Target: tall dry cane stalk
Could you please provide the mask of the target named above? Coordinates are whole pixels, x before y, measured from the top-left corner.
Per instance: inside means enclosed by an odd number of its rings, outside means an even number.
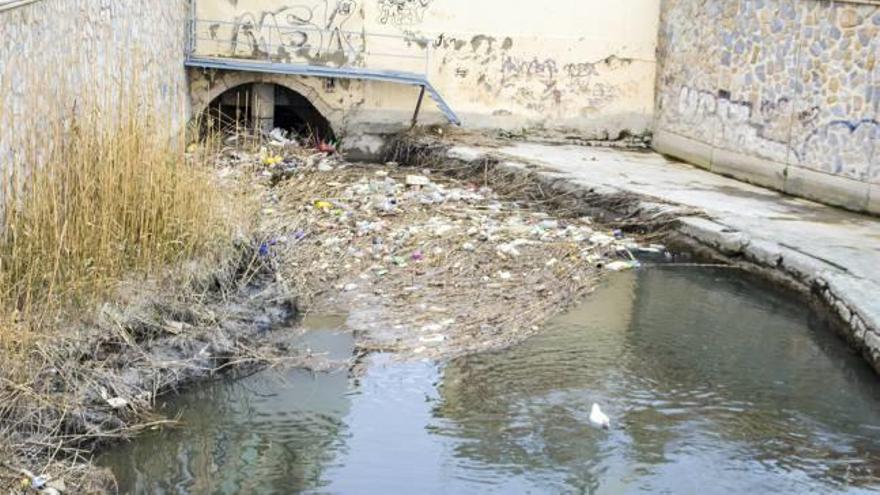
[[[15,123],[31,135],[3,177],[0,232],[0,326],[0,340],[9,322],[18,322],[32,328],[40,327],[61,310],[88,302],[105,292],[119,278],[131,272],[148,273],[157,267],[190,257],[210,247],[229,230],[218,206],[219,196],[206,165],[184,161],[183,144],[168,137],[172,116],[150,114],[155,95],[140,89],[146,85],[132,77],[127,85],[115,88],[114,95],[79,102],[71,119],[46,123],[34,121]],[[5,118],[0,106],[0,119]]]

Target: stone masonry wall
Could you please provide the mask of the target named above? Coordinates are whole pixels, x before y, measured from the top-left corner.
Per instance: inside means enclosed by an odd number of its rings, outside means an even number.
[[[717,171],[794,194],[859,210],[880,213],[880,58],[880,1],[774,0],[662,0],[658,54],[657,99],[655,117],[655,148]]]
[[[90,111],[96,106],[101,113],[110,117],[118,113],[122,98],[137,94],[142,108],[160,118],[170,137],[179,130],[185,121],[187,108],[187,80],[183,64],[187,0],[39,0],[23,6],[0,11],[0,95],[0,160],[4,173],[9,173],[12,165],[33,166],[25,150],[45,148],[52,144],[45,142],[50,129],[59,122],[67,122],[75,112]]]

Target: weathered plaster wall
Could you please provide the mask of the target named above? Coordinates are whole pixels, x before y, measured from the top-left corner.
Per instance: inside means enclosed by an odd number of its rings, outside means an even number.
[[[654,148],[723,173],[795,194],[855,209],[880,213],[880,42],[880,2],[861,2],[806,0],[663,0],[658,53],[657,101]]]
[[[186,0],[164,0],[158,3],[139,0],[41,0],[16,8],[0,11],[0,150],[0,163],[8,174],[11,164],[34,158],[25,156],[27,150],[47,147],[48,130],[60,122],[67,122],[75,112],[91,111],[95,107],[109,117],[118,114],[122,97],[129,98],[136,94],[151,112],[162,120],[162,129],[172,133],[180,129],[186,118],[187,84],[183,62],[185,37],[183,27],[188,9]]]
[[[557,0],[550,6],[521,2],[449,0],[202,0],[197,2],[198,30],[199,54],[248,58],[273,58],[293,63],[343,64],[415,72],[427,70],[431,81],[469,127],[514,129],[525,127],[571,128],[595,137],[616,137],[623,130],[639,134],[649,129],[652,119],[655,66],[654,59],[659,8],[659,0],[625,0],[617,2],[573,0]],[[306,82],[335,113],[346,131],[398,128],[409,123],[418,93],[417,89],[381,83],[340,83],[328,89],[318,80]],[[215,84],[207,76],[194,74],[196,100],[205,99],[200,91]],[[442,117],[428,100],[425,105],[424,122],[443,122]]]

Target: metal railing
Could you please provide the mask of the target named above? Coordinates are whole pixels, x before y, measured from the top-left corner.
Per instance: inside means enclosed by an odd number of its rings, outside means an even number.
[[[189,21],[187,58],[204,57],[261,61],[269,63],[297,64],[341,68],[363,68],[413,73],[427,78],[430,71],[431,47],[429,40],[410,36],[347,30],[336,28],[325,29],[314,25],[281,25],[273,18],[260,24],[250,21],[233,21],[193,18]]]
[[[186,66],[192,68],[241,71],[389,82],[417,86],[420,90],[412,121],[415,126],[425,95],[429,96],[450,123],[461,126],[461,120],[430,81],[432,44],[430,40],[413,36],[347,30],[340,27],[322,28],[298,17],[288,16],[280,22],[277,15],[256,17],[241,16],[234,21],[197,18],[193,0],[187,26]]]

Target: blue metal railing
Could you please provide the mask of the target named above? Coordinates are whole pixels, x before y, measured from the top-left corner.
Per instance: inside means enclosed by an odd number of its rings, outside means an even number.
[[[188,67],[335,78],[380,81],[418,86],[432,98],[450,123],[461,125],[459,118],[429,80],[431,57],[431,46],[428,40],[392,34],[359,32],[334,28],[323,29],[313,25],[279,25],[274,19],[248,20],[227,21],[195,18],[194,10],[188,22],[186,63]],[[385,48],[380,50],[367,49],[367,44]],[[413,121],[418,117],[419,103]]]

